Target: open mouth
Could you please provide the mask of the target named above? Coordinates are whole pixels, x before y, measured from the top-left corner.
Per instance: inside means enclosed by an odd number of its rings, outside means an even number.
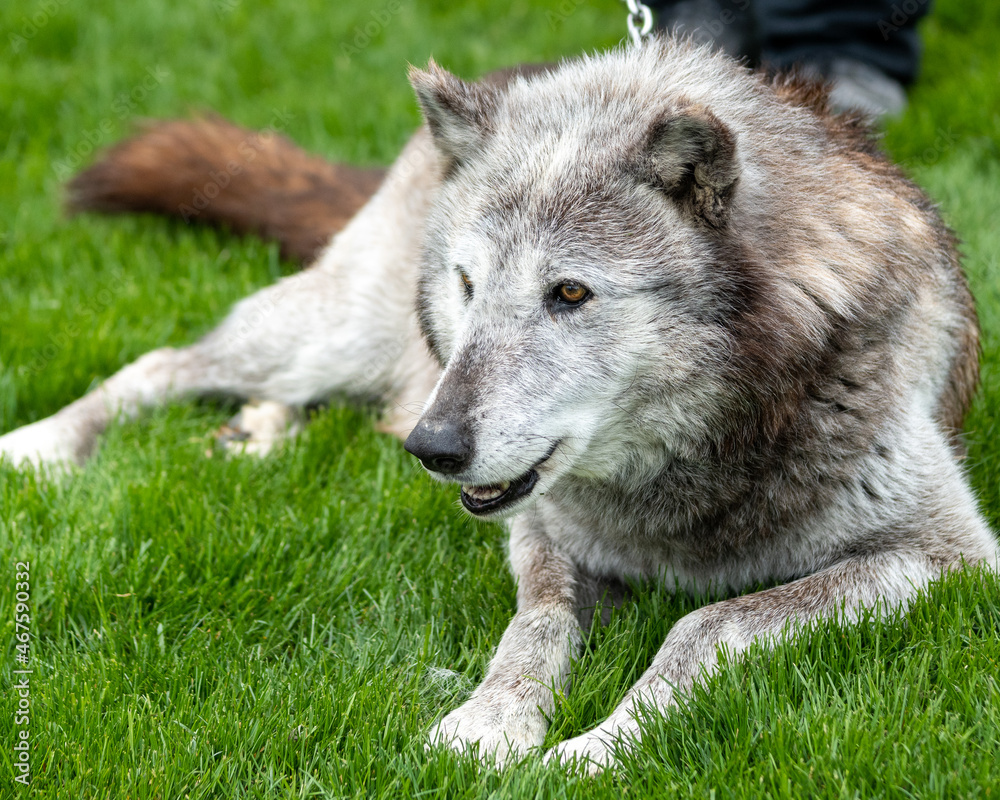
[[[556,442],[545,456],[523,475],[513,480],[484,486],[461,485],[461,501],[466,510],[475,515],[486,515],[508,507],[531,493],[540,477],[536,469],[549,459],[560,442]]]
[[[512,481],[506,481],[496,484],[484,486],[463,485],[461,489],[461,500],[465,508],[472,514],[480,515],[494,512],[508,506],[531,493],[539,477],[536,470],[532,469],[522,476]]]

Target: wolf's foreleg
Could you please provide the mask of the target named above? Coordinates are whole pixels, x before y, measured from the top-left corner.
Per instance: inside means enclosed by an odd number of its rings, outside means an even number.
[[[297,407],[337,392],[371,399],[386,398],[399,384],[399,365],[408,348],[419,340],[411,314],[365,307],[346,292],[343,280],[317,267],[286,278],[240,302],[220,326],[189,348],[158,348],[108,378],[103,384],[54,415],[0,437],[0,453],[16,464],[23,461],[51,465],[81,463],[93,450],[98,436],[113,422],[135,418],[143,410],[161,406],[176,399],[207,396],[251,397]]]
[[[640,738],[640,726],[635,717],[646,709],[657,714],[676,704],[676,693],[689,691],[695,681],[716,671],[720,646],[733,655],[745,651],[753,641],[768,645],[810,620],[844,614],[847,619],[856,620],[861,609],[869,608],[884,616],[905,608],[919,590],[940,573],[929,558],[909,550],[852,558],[817,573],[782,586],[710,605],[686,615],[673,627],[651,665],[612,714],[595,729],[558,745],[549,756],[567,762],[577,758],[585,769],[595,772],[613,763],[616,746],[626,749]]]
[[[592,611],[596,593],[596,584],[579,573],[573,562],[557,549],[540,529],[518,517],[512,524],[510,545],[512,566],[518,578],[518,610],[503,636],[483,681],[463,705],[443,718],[432,730],[429,737],[432,744],[445,744],[464,752],[477,743],[480,757],[494,756],[499,763],[522,755],[531,748],[541,746],[554,707],[555,695],[567,682],[571,661],[579,652],[583,636],[578,615],[581,605],[585,614]]]
[[[209,395],[240,397],[259,396],[289,404],[301,403],[323,390],[326,379],[317,375],[319,365],[307,363],[308,340],[317,336],[315,325],[320,323],[316,298],[330,295],[331,278],[315,268],[270,286],[238,304],[221,326],[190,347],[156,349],[118,371],[97,388],[50,417],[14,431],[0,438],[0,452],[16,463],[23,461],[51,465],[82,462],[92,451],[98,437],[112,422],[135,418],[142,410],[157,407],[179,398]]]

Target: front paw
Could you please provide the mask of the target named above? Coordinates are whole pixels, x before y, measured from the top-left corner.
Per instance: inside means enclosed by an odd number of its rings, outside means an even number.
[[[591,731],[560,743],[547,753],[545,761],[553,761],[591,775],[595,775],[610,767],[614,767],[617,753],[629,747],[634,741],[632,732],[624,729],[609,730],[598,727]]]
[[[544,716],[537,708],[526,709],[516,701],[504,702],[500,700],[485,702],[474,698],[446,716],[431,729],[428,738],[428,746],[446,746],[466,754],[478,747],[478,757],[485,762],[493,761],[499,766],[515,761],[530,750],[541,746],[548,724]]]

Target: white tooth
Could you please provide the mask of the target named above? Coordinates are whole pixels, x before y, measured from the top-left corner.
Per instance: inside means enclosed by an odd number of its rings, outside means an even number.
[[[484,501],[489,501],[497,498],[501,496],[510,488],[510,481],[505,481],[498,484],[483,486],[463,485],[462,490],[469,496],[477,500]]]

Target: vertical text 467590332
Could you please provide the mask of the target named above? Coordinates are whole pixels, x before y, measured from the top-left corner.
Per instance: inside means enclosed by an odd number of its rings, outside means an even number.
[[[30,562],[16,562],[14,579],[15,600],[15,667],[12,671],[15,677],[12,687],[14,702],[14,721],[15,739],[13,746],[14,781],[23,785],[29,785],[31,752],[30,737],[30,702],[31,648],[30,585]]]

